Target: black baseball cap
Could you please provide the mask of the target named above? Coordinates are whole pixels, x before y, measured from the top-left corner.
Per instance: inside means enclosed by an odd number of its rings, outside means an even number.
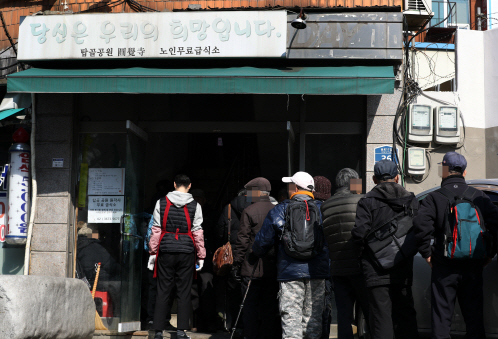
[[[464,156],[458,153],[454,152],[449,152],[444,155],[443,160],[441,164],[444,166],[447,166],[450,171],[453,171],[464,172],[467,166],[467,162]]]
[[[381,160],[376,163],[374,167],[374,174],[377,179],[382,180],[392,179],[396,177],[398,174],[398,169],[396,163],[390,160],[384,159],[386,160]]]

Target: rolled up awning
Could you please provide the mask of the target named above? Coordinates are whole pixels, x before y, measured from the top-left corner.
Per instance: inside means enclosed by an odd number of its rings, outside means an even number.
[[[392,66],[354,66],[352,67],[303,67],[263,68],[244,67],[236,68],[165,69],[139,68],[115,69],[47,69],[33,68],[8,76],[7,89],[8,93],[100,93],[189,94],[312,94],[343,95],[387,94],[394,92],[394,74]]]

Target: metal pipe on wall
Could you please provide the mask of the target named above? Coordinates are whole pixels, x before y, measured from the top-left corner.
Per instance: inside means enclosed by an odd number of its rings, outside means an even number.
[[[32,128],[30,137],[31,157],[31,172],[32,194],[32,201],[31,206],[30,217],[27,234],[27,239],[25,251],[24,268],[24,275],[29,275],[30,257],[30,249],[32,236],[32,232],[36,213],[37,191],[36,171],[35,164],[35,147],[36,117],[35,110],[36,104],[35,99],[35,95],[33,92],[31,95],[32,102],[31,117]]]

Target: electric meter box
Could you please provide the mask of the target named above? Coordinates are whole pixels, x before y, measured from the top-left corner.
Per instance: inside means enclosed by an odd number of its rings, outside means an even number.
[[[460,112],[457,106],[438,106],[434,108],[434,114],[435,142],[441,144],[458,144],[460,140]]]
[[[425,142],[427,143],[433,141],[433,110],[432,106],[428,105],[420,104],[410,104],[408,111],[408,141],[413,142]]]
[[[413,175],[424,175],[426,171],[426,157],[424,148],[417,148],[409,148],[407,156],[408,162],[407,173]]]

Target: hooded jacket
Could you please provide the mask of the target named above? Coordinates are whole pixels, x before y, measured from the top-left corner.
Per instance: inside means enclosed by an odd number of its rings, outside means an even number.
[[[358,202],[364,195],[356,194],[351,193],[348,187],[342,187],[337,190],[334,195],[322,204],[321,209],[323,217],[323,229],[325,237],[329,247],[330,257],[330,270],[332,276],[341,276],[361,274],[360,256],[361,250],[360,246],[353,241],[351,232],[355,224],[356,211]]]
[[[413,193],[409,192],[400,185],[393,182],[385,182],[377,185],[358,202],[355,221],[355,225],[352,231],[352,236],[355,242],[363,246],[365,240],[371,229],[383,224],[411,204],[412,200],[416,199]],[[361,258],[362,271],[365,278],[367,287],[396,284],[411,286],[413,278],[413,257],[406,259],[406,261],[391,269],[385,270],[378,266],[367,248],[363,248]]]
[[[322,253],[309,260],[301,260],[290,257],[285,252],[283,243],[280,239],[282,235],[286,217],[286,210],[291,200],[285,200],[273,208],[268,214],[264,221],[260,231],[256,235],[252,249],[254,254],[259,257],[265,256],[276,243],[278,247],[277,256],[277,281],[291,281],[303,279],[325,279],[329,278],[329,268],[328,247],[325,241]],[[296,194],[292,200],[307,201],[313,199],[309,196],[304,194]],[[314,200],[319,209],[322,202]]]
[[[195,242],[195,251],[198,259],[204,259],[206,256],[206,252],[204,244],[204,237],[202,227],[203,218],[201,206],[197,203],[195,203],[195,209],[194,216],[191,222],[192,223],[191,230],[192,235]],[[149,251],[151,255],[157,254],[159,247],[159,243],[162,231],[163,216],[161,212],[161,201],[164,199],[162,198],[157,201],[153,214],[153,222],[152,231],[150,239],[150,247]],[[167,194],[167,197],[176,208],[182,209],[187,205],[191,204],[194,200],[191,194],[177,191],[172,191]],[[161,250],[162,252],[164,247],[167,252],[167,250],[161,242]],[[167,245],[163,236],[163,241]],[[169,213],[168,218],[169,220]]]
[[[477,265],[475,260],[466,261],[458,260],[452,260],[445,258],[443,254],[444,248],[442,247],[444,236],[444,218],[449,205],[448,200],[441,194],[437,192],[430,192],[421,202],[420,210],[414,221],[415,232],[421,240],[420,244],[419,251],[424,258],[431,256],[433,264],[456,265],[461,267],[466,266],[471,267]],[[474,196],[473,202],[479,209],[482,215],[487,229],[495,235],[498,230],[498,209],[484,192],[477,190]],[[457,196],[462,196],[465,191],[468,187],[463,176],[457,175],[453,175],[442,180],[441,186],[451,191]],[[435,246],[431,246],[431,240],[433,236],[435,239]]]
[[[243,210],[247,207],[251,205],[251,202],[248,202],[246,196],[242,195],[236,197],[231,200],[230,205],[232,210],[231,213],[231,219],[230,228],[231,232],[229,241],[232,246],[236,245],[237,240],[237,236],[240,226],[240,220]],[[222,213],[218,221],[217,225],[218,247],[222,246],[227,243],[228,233],[228,203],[224,208]]]

